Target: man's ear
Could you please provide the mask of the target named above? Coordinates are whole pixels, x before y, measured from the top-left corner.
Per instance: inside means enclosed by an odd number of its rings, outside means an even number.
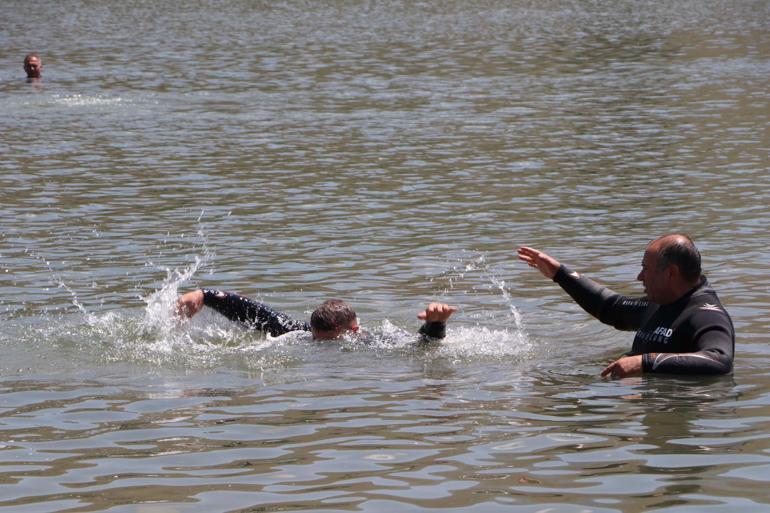
[[[680,277],[681,277],[681,275],[679,267],[675,264],[670,264],[666,270],[669,280],[674,279]]]

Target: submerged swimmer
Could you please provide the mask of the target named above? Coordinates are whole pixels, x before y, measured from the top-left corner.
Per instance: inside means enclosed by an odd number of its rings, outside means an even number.
[[[732,370],[734,354],[735,336],[732,322],[701,270],[701,257],[692,240],[684,234],[669,234],[654,240],[647,245],[641,264],[642,269],[637,278],[644,286],[646,298],[636,299],[619,295],[578,274],[545,253],[529,247],[519,247],[518,257],[561,286],[582,308],[602,322],[621,330],[637,330],[631,350],[603,370],[602,375],[617,378],[636,375],[649,372],[687,374],[725,374]]]
[[[267,305],[258,301],[232,293],[209,289],[199,289],[179,296],[177,303],[177,313],[184,318],[191,318],[205,306],[211,308],[229,319],[260,330],[273,336],[277,336],[293,331],[311,331],[314,340],[335,340],[347,334],[360,334],[360,328],[356,314],[346,302],[336,299],[327,300],[314,310],[309,323],[292,319],[285,314],[275,311]],[[458,308],[442,303],[430,303],[425,310],[418,314],[418,318],[425,321],[419,332],[424,340],[438,340],[445,337],[446,321]]]

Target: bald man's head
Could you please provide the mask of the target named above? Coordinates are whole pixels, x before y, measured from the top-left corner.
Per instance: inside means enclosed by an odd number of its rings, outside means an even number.
[[[654,245],[658,254],[658,259],[657,264],[659,269],[663,269],[671,265],[677,266],[682,277],[687,282],[694,283],[698,281],[702,275],[701,260],[701,256],[699,252],[691,238],[685,234],[677,233],[673,233],[661,237],[651,242],[649,246],[651,250]]]

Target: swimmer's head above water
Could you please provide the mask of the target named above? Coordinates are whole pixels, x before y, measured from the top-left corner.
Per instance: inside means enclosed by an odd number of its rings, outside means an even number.
[[[36,53],[31,53],[26,55],[24,61],[24,69],[27,75],[27,79],[37,79],[41,78],[43,65],[40,56]]]
[[[329,299],[316,308],[311,315],[310,323],[313,339],[318,340],[333,340],[338,338],[348,332],[356,333],[360,330],[356,313],[352,309],[346,302],[338,299]]]

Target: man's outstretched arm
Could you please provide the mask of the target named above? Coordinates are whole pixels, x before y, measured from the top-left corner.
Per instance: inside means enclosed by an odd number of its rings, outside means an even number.
[[[530,266],[539,270],[542,274],[555,282],[582,308],[588,313],[604,323],[621,330],[635,330],[639,328],[644,314],[649,306],[649,301],[620,295],[605,287],[570,269],[545,253],[529,247],[521,247],[518,251],[518,257]]]

